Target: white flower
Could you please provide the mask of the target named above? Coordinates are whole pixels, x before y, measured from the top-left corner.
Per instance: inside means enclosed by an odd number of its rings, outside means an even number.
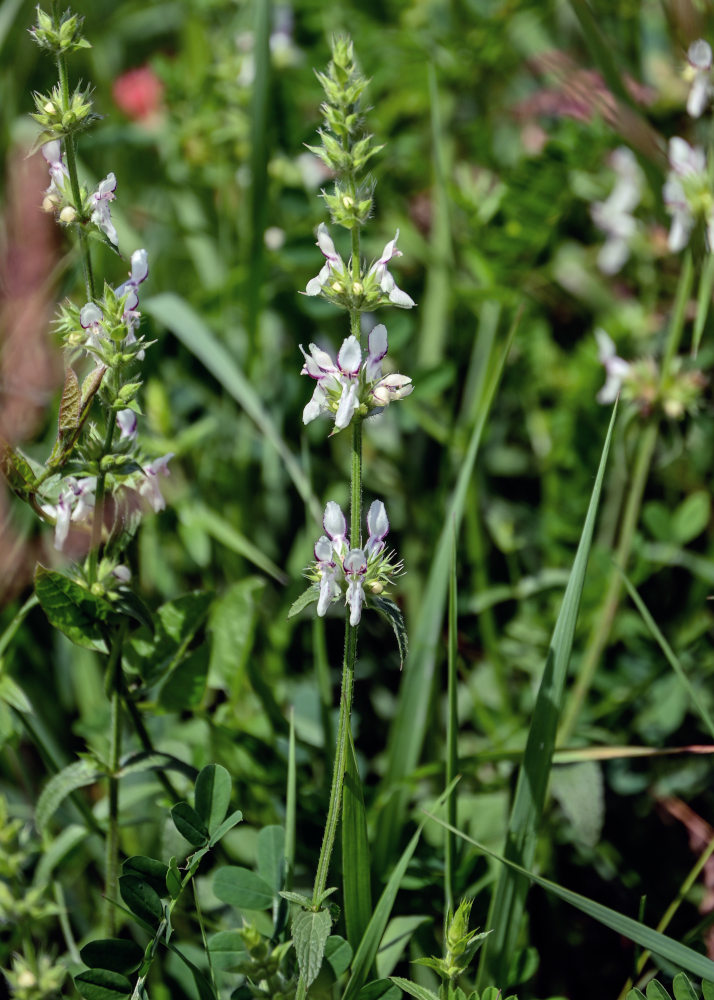
[[[689,66],[689,75],[691,79],[691,86],[687,101],[687,111],[691,117],[696,118],[700,117],[714,92],[714,87],[711,80],[712,56],[712,50],[710,46],[705,40],[700,39],[693,42],[689,47],[687,55]]]
[[[135,440],[137,433],[137,414],[129,407],[118,412],[116,418],[116,422],[120,430],[120,440],[126,439],[131,440]]]
[[[366,576],[368,567],[365,552],[359,548],[353,548],[348,552],[343,561],[343,568],[347,586],[345,602],[350,608],[350,625],[354,627],[359,624],[361,617],[362,605],[366,600],[364,592],[364,580]]]
[[[317,541],[314,548],[314,554],[316,562],[316,568],[320,574],[319,590],[320,594],[317,606],[317,614],[321,617],[325,615],[330,603],[342,593],[336,578],[338,570],[338,565],[332,557],[333,553],[333,548],[331,540],[323,535]]]
[[[83,328],[88,331],[86,344],[87,348],[98,348],[100,345],[100,340],[104,335],[102,310],[93,302],[89,302],[80,310],[80,323]]]
[[[709,246],[714,246],[714,204],[704,151],[697,147],[693,147],[680,137],[672,137],[669,143],[669,153],[670,171],[663,189],[663,199],[668,212],[673,216],[668,241],[669,250],[677,252],[686,246],[697,219],[702,219],[706,227]]]
[[[115,199],[116,179],[114,173],[109,173],[107,177],[99,184],[97,189],[91,196],[93,207],[90,219],[107,237],[114,245],[118,246],[118,236],[111,218],[109,203]]]
[[[345,265],[337,251],[325,224],[320,222],[317,232],[317,244],[325,258],[325,263],[317,276],[308,282],[306,288],[306,294],[310,296],[318,296],[334,273],[343,278],[345,271]]]
[[[595,332],[598,348],[598,358],[605,368],[606,380],[604,385],[597,395],[598,402],[605,404],[614,402],[620,391],[622,382],[628,378],[631,372],[631,365],[615,354],[615,343],[604,330],[598,328]]]
[[[55,521],[55,531],[54,544],[57,551],[62,551],[68,535],[71,521],[77,523],[89,521],[93,513],[95,502],[96,477],[88,477],[79,481],[73,477],[68,477],[55,505],[46,504],[41,506],[42,511]]]
[[[336,555],[341,558],[347,548],[347,543],[346,536],[347,530],[345,517],[339,505],[334,501],[329,501],[326,506],[323,518],[323,527],[330,539],[332,547]]]
[[[68,177],[68,172],[66,167],[63,162],[63,157],[60,140],[56,139],[44,144],[41,148],[42,155],[48,163],[51,182],[45,193],[47,195],[61,195],[63,191],[65,181]]]
[[[629,256],[629,242],[636,230],[637,223],[632,214],[641,199],[642,173],[632,152],[625,147],[621,147],[612,152],[611,163],[616,175],[616,183],[608,198],[602,202],[595,202],[591,207],[591,214],[594,222],[608,237],[598,255],[598,267],[606,274],[615,274],[620,270]]]
[[[415,304],[408,294],[398,288],[393,277],[387,268],[391,260],[402,255],[402,252],[398,250],[396,245],[399,235],[398,228],[394,239],[386,244],[380,258],[373,264],[368,273],[367,277],[373,276],[382,290],[393,304],[405,308],[412,308]]]
[[[369,560],[379,555],[384,548],[384,541],[390,526],[384,503],[376,499],[370,506],[367,517],[367,522],[369,533],[368,541],[365,547],[365,552]]]
[[[157,459],[143,468],[145,478],[139,487],[139,493],[147,499],[155,512],[159,512],[165,508],[165,501],[161,492],[158,479],[160,473],[166,477],[170,475],[168,464],[174,453],[170,453]]]

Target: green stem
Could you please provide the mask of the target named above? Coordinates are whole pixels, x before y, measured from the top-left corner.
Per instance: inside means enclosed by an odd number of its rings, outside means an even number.
[[[112,938],[116,932],[116,912],[114,901],[117,895],[119,862],[119,765],[121,750],[121,698],[119,678],[121,674],[121,655],[127,624],[123,622],[116,634],[111,649],[107,669],[107,674],[111,687],[111,710],[108,791],[108,823],[106,847],[106,862],[105,885],[106,913],[105,921],[107,935]]]
[[[78,236],[84,276],[86,294],[88,300],[95,300],[95,285],[89,243],[83,227],[83,208],[76,161],[76,143],[72,133],[68,133],[64,138],[64,146],[67,169],[74,206],[78,220],[75,225]],[[57,57],[57,66],[62,97],[62,113],[69,111],[70,103],[68,75],[65,55],[60,53]]]
[[[91,543],[88,564],[88,581],[90,588],[96,580],[98,558],[101,542],[104,517],[104,504],[106,481],[106,472],[103,467],[103,460],[111,451],[116,419],[116,411],[112,409],[108,413],[105,437],[95,491],[95,501]]]

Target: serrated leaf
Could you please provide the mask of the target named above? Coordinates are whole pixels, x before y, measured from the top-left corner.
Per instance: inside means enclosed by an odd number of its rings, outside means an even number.
[[[209,846],[214,846],[227,833],[235,826],[242,821],[243,815],[241,810],[234,810],[220,825],[211,837],[209,842]]]
[[[400,609],[393,601],[388,598],[376,596],[371,596],[370,601],[379,612],[389,623],[392,627],[397,641],[400,658],[400,664],[402,665],[407,655],[408,649],[408,638],[403,616]]]
[[[419,1000],[439,1000],[438,995],[425,987],[401,977],[391,977],[391,981],[400,989]]]
[[[108,938],[91,941],[80,950],[80,956],[83,962],[92,969],[98,969],[107,970],[127,975],[137,970],[144,957],[144,951],[134,941],[114,938]]]
[[[122,874],[134,876],[148,883],[160,897],[165,895],[168,866],[159,860],[145,856],[134,855],[124,861],[122,867]]]
[[[130,981],[124,976],[118,973],[103,969],[91,969],[74,977],[74,983],[81,996],[88,1000],[120,1000],[131,995],[132,989]]]
[[[58,426],[60,433],[74,430],[79,423],[80,407],[80,393],[77,375],[72,368],[68,367],[65,371],[65,380],[59,410]]]
[[[308,988],[318,975],[323,962],[326,943],[329,936],[332,923],[330,914],[327,908],[316,912],[304,910],[297,911],[293,916],[292,925],[292,938],[301,975]]]
[[[122,875],[119,879],[119,888],[122,898],[131,911],[151,925],[156,927],[163,917],[163,906],[160,896],[145,880],[133,875]]]
[[[271,908],[275,895],[270,885],[256,873],[248,869],[238,866],[225,866],[216,872],[213,882],[213,890],[216,896],[223,901],[241,910],[262,910]]]
[[[171,810],[171,818],[179,833],[191,844],[197,847],[202,846],[209,840],[209,832],[201,817],[187,802],[178,802]]]
[[[64,768],[52,777],[43,788],[37,803],[35,821],[39,831],[43,832],[52,816],[65,798],[72,792],[78,789],[95,783],[103,773],[96,765],[86,760],[78,760]]]
[[[674,1000],[698,1000],[697,994],[691,984],[688,978],[684,973],[680,972],[675,975],[673,980],[672,987]]]
[[[238,931],[222,931],[211,936],[208,940],[208,949],[212,964],[216,969],[230,970],[245,957],[245,945],[241,936]]]
[[[225,817],[230,801],[232,786],[230,774],[223,766],[216,764],[209,764],[203,768],[199,774],[195,784],[195,810],[207,827],[209,834],[213,834]]]
[[[75,644],[106,653],[107,649],[103,637],[103,627],[109,620],[113,613],[112,605],[102,597],[95,595],[65,575],[39,565],[35,573],[35,591],[41,606],[51,625],[59,629]]]
[[[312,905],[312,898],[302,894],[286,890],[284,890],[279,893],[280,897],[286,900],[286,901],[294,903],[303,908],[310,908]]]
[[[299,597],[295,600],[291,606],[287,616],[288,620],[295,616],[311,604],[317,602],[319,598],[319,588],[317,584],[313,584]]]

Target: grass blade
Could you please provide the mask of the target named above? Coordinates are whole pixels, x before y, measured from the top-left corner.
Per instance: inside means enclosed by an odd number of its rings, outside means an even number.
[[[361,781],[356,759],[352,734],[348,732],[349,742],[343,791],[343,800],[341,824],[343,871],[343,902],[347,939],[351,946],[356,951],[371,917],[372,909],[370,879],[370,861],[366,815]]]
[[[456,567],[456,542],[453,536],[452,541],[451,570],[449,588],[448,627],[448,663],[447,708],[446,763],[445,773],[447,786],[451,786],[458,770],[457,669],[456,671],[458,605]],[[456,848],[455,835],[447,831],[445,842],[445,915],[455,910],[453,887]],[[456,822],[457,802],[454,788],[447,798],[447,820],[453,826]]]
[[[514,872],[521,881],[529,880],[596,920],[616,933],[625,937],[663,959],[692,974],[708,980],[714,979],[714,962],[698,952],[632,918],[626,916],[604,905],[565,888],[530,871],[511,860],[490,850],[452,826],[453,832],[481,852],[497,860]],[[449,827],[436,816],[430,817],[445,828]]]
[[[505,856],[514,864],[502,869],[492,902],[488,925],[492,931],[485,943],[479,968],[479,980],[506,984],[509,963],[516,949],[528,883],[515,872],[517,867],[529,868],[532,863],[553,755],[566,678],[599,500],[617,412],[617,403],[614,408],[580,540],[546,660],[518,780],[506,837]]]
[[[288,473],[311,515],[318,523],[322,520],[322,510],[298,461],[284,441],[252,385],[224,345],[216,337],[197,312],[181,297],[172,293],[163,293],[142,301],[142,310],[169,329],[186,348],[199,359],[207,369],[245,411],[282,458]]]
[[[425,734],[431,700],[431,689],[450,576],[452,539],[457,536],[463,516],[467,491],[484,428],[520,318],[520,312],[512,326],[501,354],[484,384],[482,401],[444,522],[428,577],[423,599],[424,612],[419,620],[405,665],[397,712],[390,733],[383,787],[383,791],[390,796],[379,817],[373,857],[377,873],[384,871],[396,848],[406,813],[408,793],[402,786],[405,778],[417,765]]]

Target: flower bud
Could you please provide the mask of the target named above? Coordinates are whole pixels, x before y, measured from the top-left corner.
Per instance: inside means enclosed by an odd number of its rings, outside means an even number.
[[[74,222],[77,216],[76,209],[72,206],[67,206],[62,209],[59,216],[60,222],[67,224]]]

